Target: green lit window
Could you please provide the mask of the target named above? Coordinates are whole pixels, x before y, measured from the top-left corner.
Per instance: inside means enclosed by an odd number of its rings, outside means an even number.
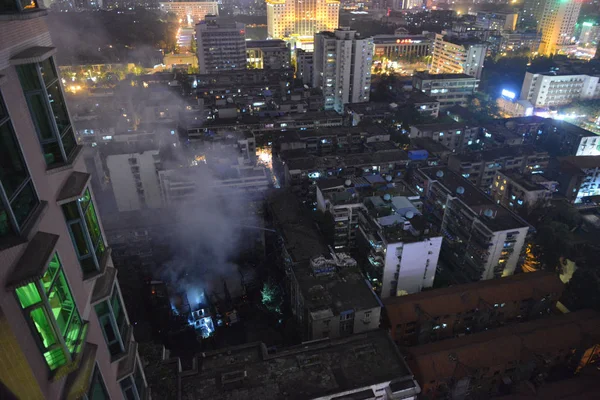
[[[16,288],[15,292],[20,304],[28,318],[31,328],[35,332],[39,346],[50,370],[54,370],[68,363],[73,355],[81,350],[82,343],[83,323],[76,307],[59,259],[56,252],[50,261],[46,272],[39,281],[29,283],[20,287]]]
[[[41,145],[46,164],[50,166],[68,162],[77,146],[56,68],[52,57],[39,63],[22,65],[17,67],[19,77]]]
[[[62,205],[63,213],[68,224],[72,239],[75,248],[84,274],[94,273],[100,269],[100,264],[106,248],[100,227],[96,210],[89,189],[86,189],[82,197],[77,200]]]
[[[13,130],[12,124],[3,100],[0,94],[0,237],[19,234],[22,228],[39,204],[39,200],[20,149],[19,143]]]
[[[125,351],[127,336],[127,332],[129,328],[128,322],[119,292],[115,284],[112,296],[109,300],[103,301],[95,306],[95,310],[99,320],[110,354],[114,356],[121,354]]]

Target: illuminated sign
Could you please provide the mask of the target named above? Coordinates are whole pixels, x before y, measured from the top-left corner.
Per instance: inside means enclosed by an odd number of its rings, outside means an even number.
[[[398,44],[407,44],[418,43],[422,42],[420,40],[404,39],[397,39],[396,42]]]
[[[502,96],[506,97],[510,99],[515,99],[516,95],[515,93],[505,89],[503,89],[501,93],[502,95]]]

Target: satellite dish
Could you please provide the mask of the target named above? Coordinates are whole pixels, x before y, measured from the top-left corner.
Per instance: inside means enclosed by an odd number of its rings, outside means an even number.
[[[388,193],[386,193],[383,197],[384,201],[388,202],[391,201],[391,195]]]
[[[456,193],[460,195],[464,194],[465,190],[465,188],[461,186],[460,186],[456,188]]]
[[[484,216],[491,218],[493,215],[493,211],[490,209],[486,209],[484,212]]]
[[[347,187],[351,186],[352,183],[350,179],[346,179],[348,180],[345,180],[345,186],[349,186]]]
[[[444,176],[444,172],[440,170],[438,171],[437,171],[436,175],[438,178],[442,178]]]
[[[393,176],[390,175],[386,176],[385,180],[388,182],[391,182],[393,178],[391,177]]]
[[[414,212],[409,210],[405,214],[405,218],[408,219],[412,219],[414,216]]]

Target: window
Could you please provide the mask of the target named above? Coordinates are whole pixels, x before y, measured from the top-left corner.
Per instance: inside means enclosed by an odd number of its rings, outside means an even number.
[[[0,0],[0,13],[8,13],[25,12],[35,10],[39,8],[37,0]]]
[[[53,58],[49,58],[39,63],[22,65],[17,67],[19,77],[41,145],[45,160],[48,167],[67,162],[73,153],[77,146],[64,98],[54,63]]]
[[[6,108],[1,95],[0,96],[0,238],[8,235],[19,234],[21,229],[39,203],[37,195],[23,157]]]
[[[105,385],[101,374],[99,370],[97,365],[95,365],[91,380],[89,389],[87,393],[83,398],[83,400],[106,400],[110,399]]]
[[[125,399],[128,400],[139,400],[144,398],[145,392],[145,382],[143,374],[139,364],[139,360],[136,360],[136,367],[133,375],[129,376],[119,382]]]
[[[83,322],[76,307],[71,291],[65,276],[57,253],[55,253],[48,265],[48,268],[40,280],[18,287],[15,291],[18,300],[28,320],[30,327],[36,334],[36,340],[42,351],[43,355],[50,370],[54,370],[69,363],[72,359],[72,355],[79,352],[83,343]]]
[[[84,274],[88,274],[96,272],[100,270],[102,258],[106,250],[105,245],[94,204],[91,197],[91,193],[88,187],[85,191],[83,196],[77,200],[62,205],[63,213],[67,222],[80,264]]]
[[[96,305],[95,310],[97,315],[110,353],[113,357],[124,353],[126,348],[127,332],[129,327],[118,289],[115,285],[111,298]]]

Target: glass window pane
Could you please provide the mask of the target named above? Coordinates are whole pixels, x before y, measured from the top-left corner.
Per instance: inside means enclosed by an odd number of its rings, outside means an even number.
[[[90,189],[86,189],[82,197],[78,199],[80,203],[81,207],[82,210],[86,210],[91,200],[91,194],[89,190]]]
[[[24,91],[37,90],[41,89],[40,81],[38,75],[37,64],[29,64],[23,65],[17,67],[18,74],[20,81],[22,87]]]
[[[11,207],[16,219],[19,226],[22,226],[27,219],[38,204],[39,202],[37,195],[34,189],[31,180],[21,191],[15,198],[11,203]]]
[[[100,317],[107,315],[109,313],[108,304],[106,301],[100,303],[95,306],[95,310],[99,318]]]
[[[128,377],[123,380],[120,383],[124,396],[126,400],[138,400],[138,399],[135,395],[132,382],[131,383],[132,377]]]
[[[8,0],[4,0],[0,1],[0,13],[5,12],[14,12],[18,11],[16,2]]]
[[[95,210],[94,204],[91,201],[85,213],[85,219],[87,226],[88,231],[91,237],[92,243],[96,244],[101,237],[101,233],[99,225],[97,216]]]
[[[0,92],[0,120],[1,120],[8,115],[4,101],[2,96]],[[2,7],[0,4],[0,12],[2,8]],[[0,2],[1,4],[2,0],[0,0]]]
[[[43,152],[45,161],[47,166],[51,166],[55,164],[59,164],[64,162],[60,148],[58,142],[50,142],[42,145]]]
[[[83,272],[84,272],[84,274],[90,273],[98,271],[98,269],[95,262],[93,257],[87,257],[87,258],[80,260],[80,264]]]
[[[22,8],[24,10],[33,10],[38,8],[38,5],[36,0],[19,0]]]
[[[65,132],[61,138],[64,150],[67,157],[68,158],[69,158],[75,149],[77,145],[77,144],[73,131],[72,127],[69,127]]]
[[[40,62],[40,69],[45,85],[49,85],[52,82],[58,78],[52,57]]]
[[[71,202],[66,204],[62,205],[63,214],[64,214],[66,220],[69,221],[73,221],[79,219],[80,219],[80,217],[76,202]]]
[[[115,287],[111,300],[111,305],[113,312],[114,317],[121,335],[123,337],[125,336],[126,324],[125,314],[122,305],[120,298]]]
[[[68,349],[71,353],[74,353],[78,347],[79,343],[81,339],[82,327],[82,321],[79,314],[77,310],[75,310],[67,331],[64,337],[66,345]]]
[[[53,315],[56,321],[60,335],[64,336],[72,315],[77,312],[67,281],[62,270],[58,274],[56,281],[48,296],[48,301]]]
[[[10,222],[8,214],[3,206],[3,205],[0,201],[0,237],[10,235],[14,233],[14,231]]]
[[[50,260],[47,271],[46,271],[41,280],[41,283],[43,287],[45,292],[48,293],[48,292],[56,274],[56,273],[61,267],[60,261],[56,252],[51,260]]]
[[[54,349],[43,353],[50,370],[54,370],[66,364],[67,362],[66,356],[62,346],[58,346]]]
[[[71,230],[73,240],[77,251],[80,258],[90,254],[84,231],[82,226],[80,222],[76,222],[69,225]]]
[[[134,373],[134,380],[137,391],[140,398],[144,398],[144,394],[145,388],[143,377],[140,367],[139,363],[136,362],[136,369]]]
[[[0,126],[0,181],[9,199],[11,198],[14,192],[25,180],[28,176],[28,172],[21,154],[20,148],[10,122],[8,121]]]
[[[100,238],[100,239],[95,252],[98,263],[101,263],[102,257],[105,252],[106,249],[102,238]]]
[[[25,308],[38,303],[42,301],[38,290],[34,282],[27,285],[17,288],[16,291],[17,296],[22,307]]]
[[[49,140],[56,139],[53,129],[51,125],[48,112],[46,103],[41,93],[36,93],[28,95],[28,100],[32,114],[32,118],[36,125],[38,132],[39,137],[43,140]]]
[[[53,115],[57,125],[59,132],[63,132],[70,124],[69,118],[59,82],[57,82],[48,87],[47,92]]]
[[[87,395],[89,400],[107,400],[109,399],[107,391],[101,375],[96,365],[94,371],[92,381],[90,385],[90,388]]]
[[[57,340],[54,331],[50,322],[47,315],[42,307],[38,307],[30,312],[30,316],[33,323],[41,341],[44,349],[47,349],[51,346],[57,343]]]

